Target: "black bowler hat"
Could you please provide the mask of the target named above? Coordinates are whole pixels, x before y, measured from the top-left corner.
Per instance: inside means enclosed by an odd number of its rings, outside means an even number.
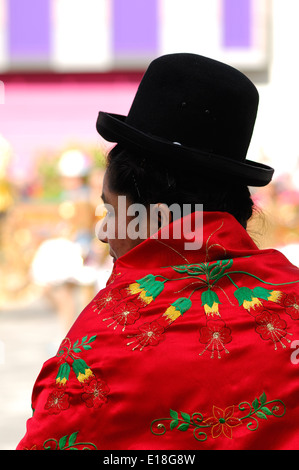
[[[208,171],[207,175],[220,174],[227,178],[252,186],[265,186],[271,181],[274,170],[267,165],[247,160],[246,156],[252,135],[257,112],[259,98],[257,90],[251,81],[242,73],[230,66],[206,57],[188,53],[176,53],[162,56],[152,61],[142,79],[127,117],[100,111],[96,124],[97,130],[105,140],[119,144],[123,147],[140,153],[141,158],[145,154],[171,165],[187,166],[190,172]]]

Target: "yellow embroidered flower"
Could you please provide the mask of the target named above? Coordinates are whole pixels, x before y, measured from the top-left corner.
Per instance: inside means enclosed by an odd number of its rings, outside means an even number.
[[[56,377],[56,384],[59,385],[65,385],[68,380],[70,371],[70,367],[68,363],[66,362],[65,362],[61,365],[60,365],[58,373]]]
[[[216,302],[215,301],[211,307],[209,305],[205,304],[204,307],[205,313],[208,315],[212,315],[212,316],[216,315],[220,316],[218,307],[218,303]]]
[[[129,285],[128,289],[129,293],[133,295],[134,294],[136,294],[142,292],[142,289],[140,288],[140,284],[136,282],[137,283],[133,283]]]
[[[57,378],[56,379],[56,384],[59,385],[65,385],[67,381],[66,377],[61,378],[59,377]]]
[[[133,295],[135,294],[139,294],[139,297],[144,303],[149,304],[163,291],[164,287],[164,283],[160,281],[157,281],[155,275],[150,274],[137,281],[132,283],[128,286],[128,292]]]
[[[151,303],[154,299],[153,296],[149,295],[147,295],[147,292],[143,290],[141,290],[139,297],[147,304]]]
[[[89,377],[93,376],[93,372],[89,368],[85,370],[85,373],[81,373],[80,371],[77,377],[78,381],[81,383],[85,382]]]
[[[89,378],[93,376],[93,372],[85,362],[85,361],[81,359],[77,359],[73,362],[72,366],[75,373],[79,382],[82,383],[89,379]]]
[[[218,306],[220,303],[219,299],[216,293],[209,289],[208,290],[203,292],[201,298],[202,302],[202,306],[204,307],[205,312],[208,316],[212,316],[217,315],[215,316],[220,316]]]
[[[246,300],[243,301],[243,306],[246,310],[250,310],[252,308],[254,309],[258,307],[262,306],[262,302],[257,298],[255,298],[253,297],[250,301]]]
[[[262,302],[260,300],[262,292],[261,291],[257,291],[257,288],[253,289],[253,290],[247,287],[242,287],[237,289],[234,293],[234,295],[238,301],[239,302],[239,306],[243,306],[246,310],[254,309],[258,308],[262,306]]]
[[[171,306],[167,308],[167,309],[163,314],[163,316],[165,316],[172,322],[176,320],[181,314],[181,312],[174,307],[176,306],[171,305]]]
[[[188,310],[192,305],[192,303],[190,299],[182,297],[178,299],[174,302],[167,309],[163,314],[170,322],[171,323]]]
[[[279,303],[283,295],[284,294],[280,291],[276,291],[272,290],[274,291],[270,291],[270,297],[269,295],[268,300],[272,301],[276,303]]]

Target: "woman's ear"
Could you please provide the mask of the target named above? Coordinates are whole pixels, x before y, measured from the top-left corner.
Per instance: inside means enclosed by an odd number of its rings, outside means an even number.
[[[158,230],[168,225],[172,222],[172,215],[167,204],[161,203],[156,203],[152,208],[151,214],[154,221],[154,226],[155,224]]]

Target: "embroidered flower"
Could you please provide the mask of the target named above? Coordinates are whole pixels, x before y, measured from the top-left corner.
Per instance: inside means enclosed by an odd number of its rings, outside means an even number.
[[[112,309],[122,298],[121,294],[117,291],[109,291],[100,297],[94,300],[94,305],[93,307],[99,314],[103,308],[108,309]]]
[[[224,322],[220,320],[210,321],[207,322],[207,326],[201,328],[199,341],[207,346],[205,348],[199,355],[201,355],[208,350],[212,352],[211,357],[212,359],[216,350],[218,358],[221,358],[220,352],[224,350],[226,354],[230,352],[224,346],[232,340],[230,328],[226,327]]]
[[[171,323],[176,320],[179,316],[183,315],[187,310],[191,308],[192,304],[191,299],[182,297],[173,302],[170,307],[166,308],[168,309],[163,313],[163,316],[167,318],[169,322],[170,323]]]
[[[109,278],[108,279],[107,283],[106,281],[106,286],[107,286],[114,282],[117,277],[122,275],[121,274],[120,272],[117,273],[113,268],[113,270]]]
[[[278,341],[284,349],[286,346],[282,341],[283,337],[287,343],[291,341],[285,338],[285,336],[291,333],[286,332],[287,325],[285,321],[280,318],[278,314],[271,314],[267,311],[264,311],[256,317],[256,322],[258,325],[256,328],[256,332],[260,335],[263,340],[268,340],[273,341],[276,350]]]
[[[243,306],[246,310],[250,311],[251,309],[255,310],[261,307],[262,307],[262,302],[258,299],[253,290],[248,288],[249,287],[242,287],[237,289],[234,293],[235,296],[239,303],[239,306]]]
[[[152,274],[148,274],[148,275],[139,280],[138,279],[135,283],[131,283],[128,288],[128,292],[133,295],[135,294],[139,294],[139,298],[146,304],[148,304],[155,300],[158,295],[163,291],[164,287],[164,283],[160,281],[156,281],[156,277]]]
[[[103,319],[103,321],[112,320],[108,327],[115,324],[114,329],[116,329],[118,325],[123,325],[122,331],[125,331],[126,326],[134,323],[140,317],[139,308],[133,301],[128,301],[128,302],[121,304],[114,308],[112,316]]]
[[[253,289],[253,292],[254,296],[264,300],[271,301],[279,304],[283,296],[283,294],[281,291],[265,289],[265,288],[258,286]]]
[[[220,316],[218,308],[218,306],[220,303],[219,299],[216,293],[210,289],[207,289],[209,290],[203,292],[201,296],[202,304],[202,306],[204,306],[205,313],[209,316]]]
[[[286,310],[286,313],[290,315],[293,320],[298,320],[299,318],[299,300],[298,296],[291,294],[289,294],[285,296],[283,300],[283,304]]]
[[[211,434],[212,433],[212,438],[216,438],[223,434],[232,440],[232,427],[235,427],[241,424],[241,421],[237,418],[233,416],[234,412],[234,406],[230,406],[223,410],[213,405],[213,416],[203,421],[204,425],[212,426]]]
[[[89,377],[93,377],[93,373],[89,367],[83,359],[77,359],[73,361],[72,366],[73,369],[76,375],[79,382],[83,383],[91,378]]]
[[[56,384],[61,385],[65,385],[69,378],[70,370],[70,365],[66,362],[65,362],[61,365],[60,365],[58,373],[56,377]]]
[[[283,296],[283,292],[276,290],[270,290],[260,286],[258,286],[253,289],[249,289],[248,287],[242,287],[236,290],[234,294],[238,301],[240,306],[243,306],[246,310],[250,311],[251,309],[260,311],[263,306],[262,300],[271,301],[277,303],[281,303]]]
[[[60,389],[55,389],[49,396],[46,403],[45,408],[46,409],[52,414],[57,414],[64,410],[68,409],[70,405],[69,400],[69,394],[65,393],[64,389],[58,388]]]
[[[154,322],[144,324],[139,328],[140,334],[134,336],[134,340],[126,344],[129,345],[136,343],[137,344],[131,350],[140,349],[141,352],[146,346],[153,346],[158,344],[162,338],[164,332],[164,328],[156,321],[152,321]]]
[[[82,399],[85,403],[87,407],[92,408],[90,407],[98,408],[102,406],[103,404],[107,402],[107,396],[110,390],[106,383],[100,379],[92,379],[88,384],[84,386],[84,392],[82,395]]]

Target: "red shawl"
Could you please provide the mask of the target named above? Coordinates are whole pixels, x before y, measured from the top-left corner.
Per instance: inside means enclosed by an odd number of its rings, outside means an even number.
[[[259,250],[239,223],[228,213],[204,213],[203,242],[201,250],[186,250],[185,239],[175,239],[171,232],[185,219],[180,219],[171,225],[170,239],[149,238],[117,260],[108,283],[81,313],[54,356],[44,364],[34,386],[32,400],[33,416],[27,421],[27,433],[16,448],[29,449],[168,450],[199,449],[299,449],[299,270],[275,249]],[[194,213],[191,217],[191,228],[194,221]]]

